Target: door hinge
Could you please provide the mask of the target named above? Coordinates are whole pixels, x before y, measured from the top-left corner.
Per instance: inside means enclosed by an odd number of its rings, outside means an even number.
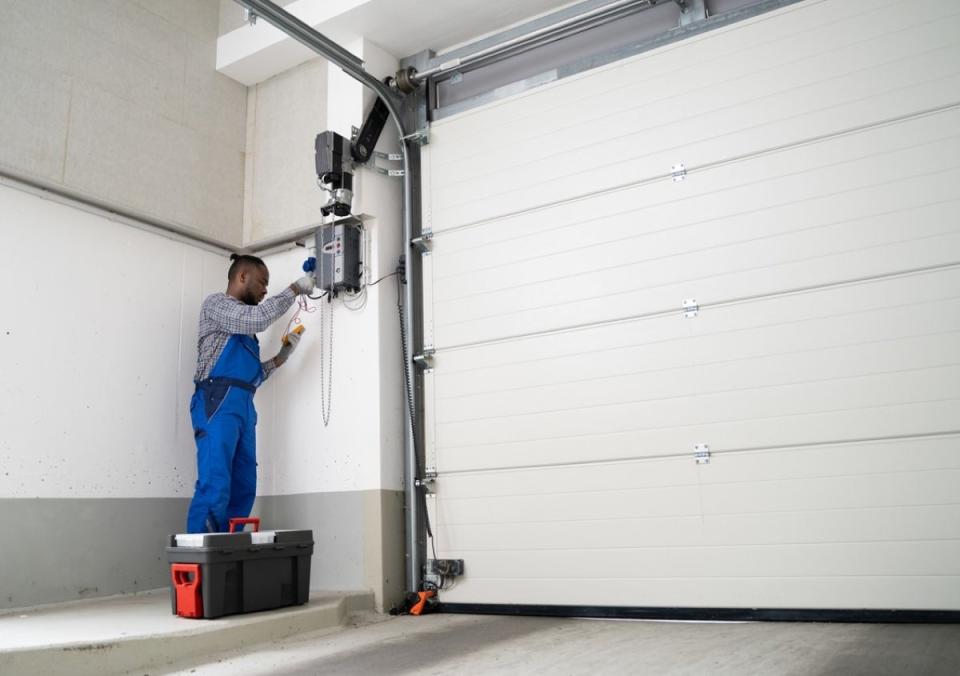
[[[695,450],[694,457],[697,464],[709,464],[711,456],[709,445],[705,444],[695,444]]]
[[[682,308],[685,318],[692,318],[697,316],[699,311],[699,306],[696,299],[691,298],[682,300]]]

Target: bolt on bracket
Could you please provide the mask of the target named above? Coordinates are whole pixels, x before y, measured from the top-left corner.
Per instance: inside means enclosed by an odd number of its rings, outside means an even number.
[[[425,346],[423,352],[413,356],[413,363],[419,368],[423,370],[429,370],[434,368],[433,359],[436,350]]]
[[[429,142],[429,128],[422,128],[402,137],[402,140],[419,145],[427,145]]]

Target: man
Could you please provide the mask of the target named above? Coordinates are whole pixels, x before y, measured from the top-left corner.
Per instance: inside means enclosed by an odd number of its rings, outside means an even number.
[[[190,411],[197,450],[198,478],[187,518],[187,529],[189,533],[226,532],[230,518],[247,518],[253,505],[256,491],[256,470],[255,427],[257,418],[252,399],[256,389],[274,370],[285,362],[298,344],[300,336],[295,333],[288,334],[278,354],[268,361],[260,362],[259,344],[255,334],[264,330],[290,308],[299,294],[309,293],[315,285],[312,275],[306,275],[264,302],[270,273],[262,260],[254,256],[233,254],[226,293],[216,293],[206,298],[201,307],[198,340],[198,361],[195,379],[196,389],[191,401]]]

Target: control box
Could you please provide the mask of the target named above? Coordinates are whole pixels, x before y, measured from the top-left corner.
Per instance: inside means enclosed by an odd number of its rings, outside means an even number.
[[[347,221],[325,225],[318,229],[316,236],[316,256],[317,260],[315,272],[318,287],[336,297],[340,291],[350,291],[355,292],[360,290],[363,263],[361,254],[362,228],[359,223]]]

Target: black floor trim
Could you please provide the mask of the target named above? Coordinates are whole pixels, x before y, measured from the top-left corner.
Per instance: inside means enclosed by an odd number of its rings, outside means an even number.
[[[960,611],[940,610],[844,609],[709,608],[629,607],[593,606],[527,605],[450,603],[438,603],[434,611],[443,613],[527,616],[670,620],[713,621],[827,622],[867,623],[960,623]]]

